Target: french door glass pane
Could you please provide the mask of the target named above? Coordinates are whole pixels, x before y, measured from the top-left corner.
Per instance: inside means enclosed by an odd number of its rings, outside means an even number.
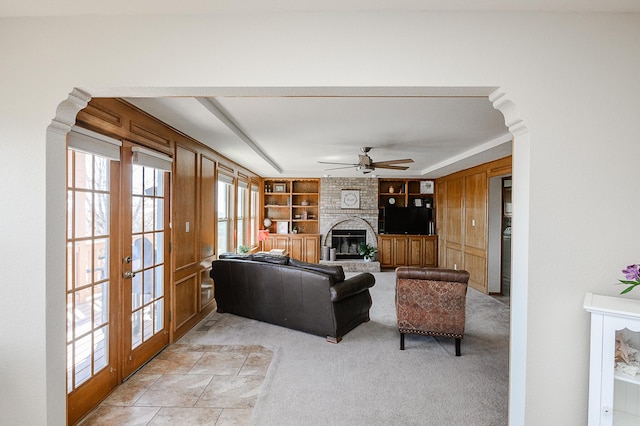
[[[157,198],[156,201],[155,211],[156,213],[155,222],[155,226],[154,230],[159,231],[164,229],[164,200],[160,198]]]
[[[75,213],[74,228],[74,237],[77,238],[90,237],[92,232],[93,205],[92,194],[91,192],[74,192],[75,200],[74,204],[76,215]]]
[[[94,340],[93,345],[94,349],[93,353],[94,359],[93,358],[94,366],[94,373],[99,371],[107,365],[108,361],[108,326],[99,329],[94,332]]]
[[[132,232],[135,233],[142,232],[143,228],[143,197],[132,196]]]
[[[133,165],[132,207],[133,211],[132,220],[132,272],[136,273],[132,280],[132,324],[132,349],[136,348],[164,329],[164,241],[164,182],[164,172],[148,167]]]
[[[95,170],[94,177],[94,189],[100,191],[108,191],[110,179],[110,163],[109,159],[103,157],[95,156],[94,159]]]
[[[164,171],[160,170],[156,170],[156,193],[155,195],[159,197],[164,197]]]
[[[160,299],[155,302],[155,314],[154,318],[155,324],[154,332],[156,333],[160,331],[164,328],[164,323],[163,321],[164,317],[163,312],[164,314],[164,299]]]
[[[103,235],[107,235],[109,232],[109,221],[108,223],[109,215],[109,194],[95,194],[94,220],[95,226],[94,233],[96,236]]]
[[[109,270],[110,240],[110,203],[109,172],[110,160],[105,158],[79,152],[69,151],[68,155],[67,222],[67,248],[66,252],[67,292],[67,389],[70,393],[108,365],[109,301],[110,277]]]
[[[162,265],[155,268],[154,267],[155,273],[155,290],[154,294],[156,298],[158,298],[164,296],[164,268]]]

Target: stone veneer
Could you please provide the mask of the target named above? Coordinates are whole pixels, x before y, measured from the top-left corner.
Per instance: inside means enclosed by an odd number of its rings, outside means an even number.
[[[319,203],[319,211],[321,246],[331,246],[331,229],[366,229],[367,233],[366,238],[368,244],[377,247],[378,220],[378,179],[369,177],[327,177],[321,179]],[[360,190],[360,209],[341,209],[341,193],[342,189]]]

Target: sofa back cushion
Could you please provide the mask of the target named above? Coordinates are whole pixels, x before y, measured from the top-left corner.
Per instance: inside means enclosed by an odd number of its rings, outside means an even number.
[[[326,265],[311,263],[300,261],[293,258],[289,260],[289,266],[297,267],[303,269],[321,273],[332,276],[334,283],[342,282],[345,278],[344,270],[343,270],[342,266],[338,266]]]
[[[266,263],[282,265],[288,265],[290,260],[288,256],[275,255],[264,253],[256,253],[251,256],[253,261]]]

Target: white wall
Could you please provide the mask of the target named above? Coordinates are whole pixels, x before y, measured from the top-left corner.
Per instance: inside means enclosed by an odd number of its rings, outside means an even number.
[[[639,261],[635,233],[640,199],[637,195],[637,159],[640,155],[636,124],[640,111],[640,49],[640,17],[636,15],[455,14],[395,13],[240,15],[161,17],[99,17],[0,19],[0,201],[0,287],[3,293],[0,302],[0,424],[62,424],[64,420],[64,165],[61,140],[52,134],[46,147],[46,128],[74,86],[94,95],[115,96],[141,92],[129,87],[376,86],[500,86],[517,108],[530,132],[516,139],[514,147],[514,251],[511,398],[512,423],[581,425],[586,423],[589,316],[581,308],[585,291],[615,295],[620,289],[614,286],[622,266]],[[58,116],[75,108],[63,105]]]

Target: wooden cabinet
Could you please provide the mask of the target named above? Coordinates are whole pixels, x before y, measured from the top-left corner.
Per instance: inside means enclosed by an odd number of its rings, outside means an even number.
[[[268,239],[265,243],[265,250],[268,251],[272,249],[280,249],[285,250],[290,257],[302,261],[313,263],[319,263],[319,257],[320,235],[316,234],[302,234],[280,235],[272,235],[270,234]]]
[[[383,233],[399,233],[408,232],[418,234],[435,234],[435,206],[434,202],[435,198],[435,184],[433,180],[380,179],[378,183],[378,206],[379,210],[378,223],[378,232]],[[398,229],[398,217],[402,217],[399,210],[394,213],[394,209],[403,209],[407,207],[415,207],[425,209],[419,217],[425,218],[425,225],[419,229]],[[419,213],[414,210],[412,214],[415,218],[415,213]],[[411,213],[407,211],[404,213]]]
[[[270,233],[287,234],[299,233],[304,234],[319,234],[319,189],[320,183],[319,179],[274,179],[266,178],[264,182],[264,191],[263,195],[264,205],[264,218],[268,218],[272,221],[272,225],[269,229]]]
[[[286,250],[290,257],[303,261],[315,263],[319,262],[320,237],[319,232],[319,199],[320,179],[286,179],[266,178],[263,183],[263,218],[269,218],[272,223],[269,229],[269,238],[265,245],[265,250],[276,248]]]
[[[640,425],[640,375],[635,361],[640,359],[640,354],[633,351],[640,349],[640,301],[618,297],[605,296],[586,293],[583,308],[591,313],[591,325],[588,423],[588,425]]]
[[[437,267],[437,245],[438,237],[434,235],[429,236],[415,235],[381,234],[378,237],[378,259],[382,268],[393,268],[401,266]]]

